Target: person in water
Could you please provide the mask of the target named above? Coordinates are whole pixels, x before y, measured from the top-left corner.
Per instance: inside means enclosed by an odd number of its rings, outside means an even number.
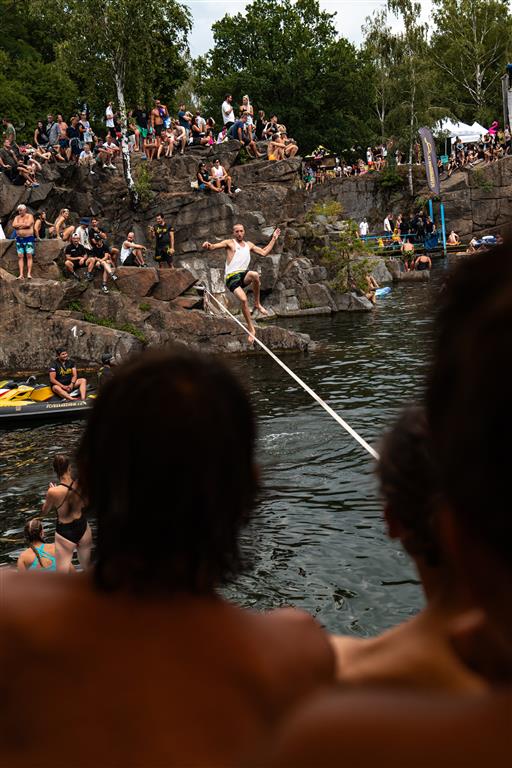
[[[56,564],[55,545],[46,543],[43,525],[41,520],[36,517],[26,523],[24,533],[29,546],[20,555],[17,562],[17,569],[22,572],[27,571],[38,571],[43,570],[51,572],[56,570]]]
[[[260,277],[258,272],[249,270],[252,252],[262,256],[267,256],[272,250],[280,235],[280,229],[276,228],[267,246],[262,249],[253,243],[245,240],[245,230],[242,224],[236,224],[233,228],[233,238],[223,240],[214,244],[207,241],[203,243],[203,249],[211,250],[226,249],[225,280],[226,287],[237,297],[241,304],[242,310],[249,332],[248,341],[253,344],[256,331],[252,318],[245,289],[251,286],[254,294],[254,309],[259,311],[263,315],[268,315],[267,311],[260,302]]]
[[[77,387],[79,391],[79,396],[82,401],[86,399],[87,380],[82,377],[78,377],[76,365],[69,357],[67,350],[61,347],[56,350],[56,358],[50,367],[49,371],[50,385],[53,393],[66,400],[74,400],[71,394]]]
[[[258,527],[254,512],[259,485],[259,471],[255,464],[256,425],[253,410],[244,389],[224,363],[215,357],[179,348],[175,350],[150,350],[119,366],[96,400],[77,453],[79,487],[97,521],[96,554],[93,572],[83,578],[57,573],[49,590],[48,579],[4,578],[0,622],[2,757],[6,765],[39,765],[42,755],[68,754],[80,743],[80,766],[101,765],[229,768],[246,764],[271,737],[282,718],[315,689],[334,680],[334,656],[326,634],[308,614],[289,608],[266,612],[246,610],[224,598],[221,590],[249,566],[252,535],[243,535],[249,523]],[[190,458],[206,434],[215,435],[215,450],[210,452],[199,473]],[[20,682],[36,680],[44,695],[45,707]],[[142,470],[151,445],[151,481]],[[34,621],[34,606],[44,619]]]
[[[59,454],[54,457],[53,467],[58,479],[58,484],[50,483],[42,509],[43,516],[55,510],[57,517],[55,540],[55,546],[57,566],[58,571],[68,573],[72,568],[73,554],[77,552],[79,561],[84,571],[91,565],[92,534],[85,513],[85,500],[76,480],[72,477],[69,458]]]
[[[363,639],[350,636],[333,637],[332,642],[336,652],[338,679],[349,686],[374,685],[418,689],[479,692],[489,687],[483,679],[466,668],[456,654],[449,637],[451,623],[467,609],[460,586],[455,578],[451,564],[442,552],[438,530],[443,501],[424,408],[420,406],[410,406],[404,410],[383,440],[377,470],[384,503],[384,514],[389,536],[398,540],[413,560],[420,577],[427,602],[426,607],[416,616],[374,638]]]
[[[414,262],[414,271],[430,271],[432,267],[432,262],[430,257],[425,253],[423,253],[418,256]]]

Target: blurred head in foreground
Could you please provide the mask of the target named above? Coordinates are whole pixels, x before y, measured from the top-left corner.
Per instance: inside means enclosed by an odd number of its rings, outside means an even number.
[[[150,351],[120,366],[101,392],[90,418],[78,454],[80,485],[98,522],[95,576],[98,587],[106,590],[125,589],[135,592],[158,594],[188,593],[209,594],[236,575],[244,566],[239,537],[253,510],[257,486],[254,464],[255,422],[250,403],[243,389],[226,367],[214,357],[177,349],[173,351]]]
[[[427,412],[444,492],[449,503],[448,515],[443,515],[444,537],[459,565],[462,579],[504,638],[512,641],[512,611],[510,597],[512,586],[512,521],[509,478],[512,455],[510,444],[512,417],[510,388],[512,362],[510,337],[512,328],[512,248],[507,245],[472,256],[459,263],[447,280],[436,322],[436,339],[427,395]]]
[[[393,426],[385,435],[381,445],[380,458],[377,467],[377,473],[385,506],[385,515],[390,537],[399,539],[407,552],[415,561],[421,575],[432,579],[434,571],[442,562],[437,528],[441,497],[438,474],[434,457],[425,411],[423,407],[415,405],[404,409]],[[429,586],[424,580],[424,586],[428,592]],[[441,581],[437,586],[444,586]]]

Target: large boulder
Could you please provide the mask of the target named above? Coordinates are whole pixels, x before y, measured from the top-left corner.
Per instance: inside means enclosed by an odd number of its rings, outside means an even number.
[[[181,295],[190,288],[197,282],[197,278],[188,270],[183,268],[178,268],[174,269],[161,269],[159,272],[159,281],[153,292],[153,298],[164,301],[171,301]]]
[[[63,275],[58,263],[59,258],[66,243],[59,239],[36,241],[32,273],[35,278],[44,278],[56,280]],[[14,240],[0,240],[0,265],[6,270],[16,275],[18,274],[18,259]]]
[[[62,281],[35,279],[16,280],[10,284],[11,291],[19,304],[46,312],[52,312],[58,309],[67,308],[70,303],[79,299],[86,288],[85,283],[78,283],[74,280]]]
[[[336,294],[335,292],[334,298],[338,311],[373,311],[373,304],[364,296],[360,296],[353,293]]]
[[[117,275],[118,279],[116,285],[121,292],[133,298],[142,298],[151,294],[153,289],[159,282],[158,270],[154,268],[122,267],[122,266],[117,269]]]

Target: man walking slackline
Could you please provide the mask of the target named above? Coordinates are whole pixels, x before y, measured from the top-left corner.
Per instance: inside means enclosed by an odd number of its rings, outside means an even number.
[[[244,287],[251,285],[254,293],[254,309],[265,315],[269,314],[260,303],[260,278],[258,272],[249,270],[251,251],[262,256],[268,256],[280,236],[280,228],[275,230],[269,242],[265,248],[261,248],[250,242],[244,240],[245,231],[243,225],[237,223],[233,228],[233,237],[214,244],[207,242],[203,243],[203,248],[209,250],[226,249],[225,282],[227,287],[240,301],[249,332],[248,341],[253,345],[256,332],[249,307],[247,297]]]

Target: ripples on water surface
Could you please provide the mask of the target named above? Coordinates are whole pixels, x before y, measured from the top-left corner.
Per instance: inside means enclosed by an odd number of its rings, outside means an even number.
[[[259,457],[263,470],[264,492],[257,519],[244,538],[255,551],[255,568],[228,591],[241,604],[262,608],[291,603],[311,611],[332,631],[369,634],[398,622],[418,610],[422,600],[414,571],[397,545],[386,538],[371,458],[271,360],[260,354],[233,360],[231,365],[251,389],[259,421]],[[323,347],[309,356],[289,355],[285,361],[368,441],[374,445],[403,403],[422,392],[425,361],[430,345],[431,300],[435,297],[437,279],[431,283],[396,287],[371,314],[342,314],[288,321],[288,326],[307,333]],[[12,563],[21,547],[17,542],[27,516],[38,510],[51,475],[51,458],[57,451],[70,452],[76,447],[83,425],[77,423],[0,433],[0,564]],[[48,519],[48,528],[53,535],[53,519]]]

